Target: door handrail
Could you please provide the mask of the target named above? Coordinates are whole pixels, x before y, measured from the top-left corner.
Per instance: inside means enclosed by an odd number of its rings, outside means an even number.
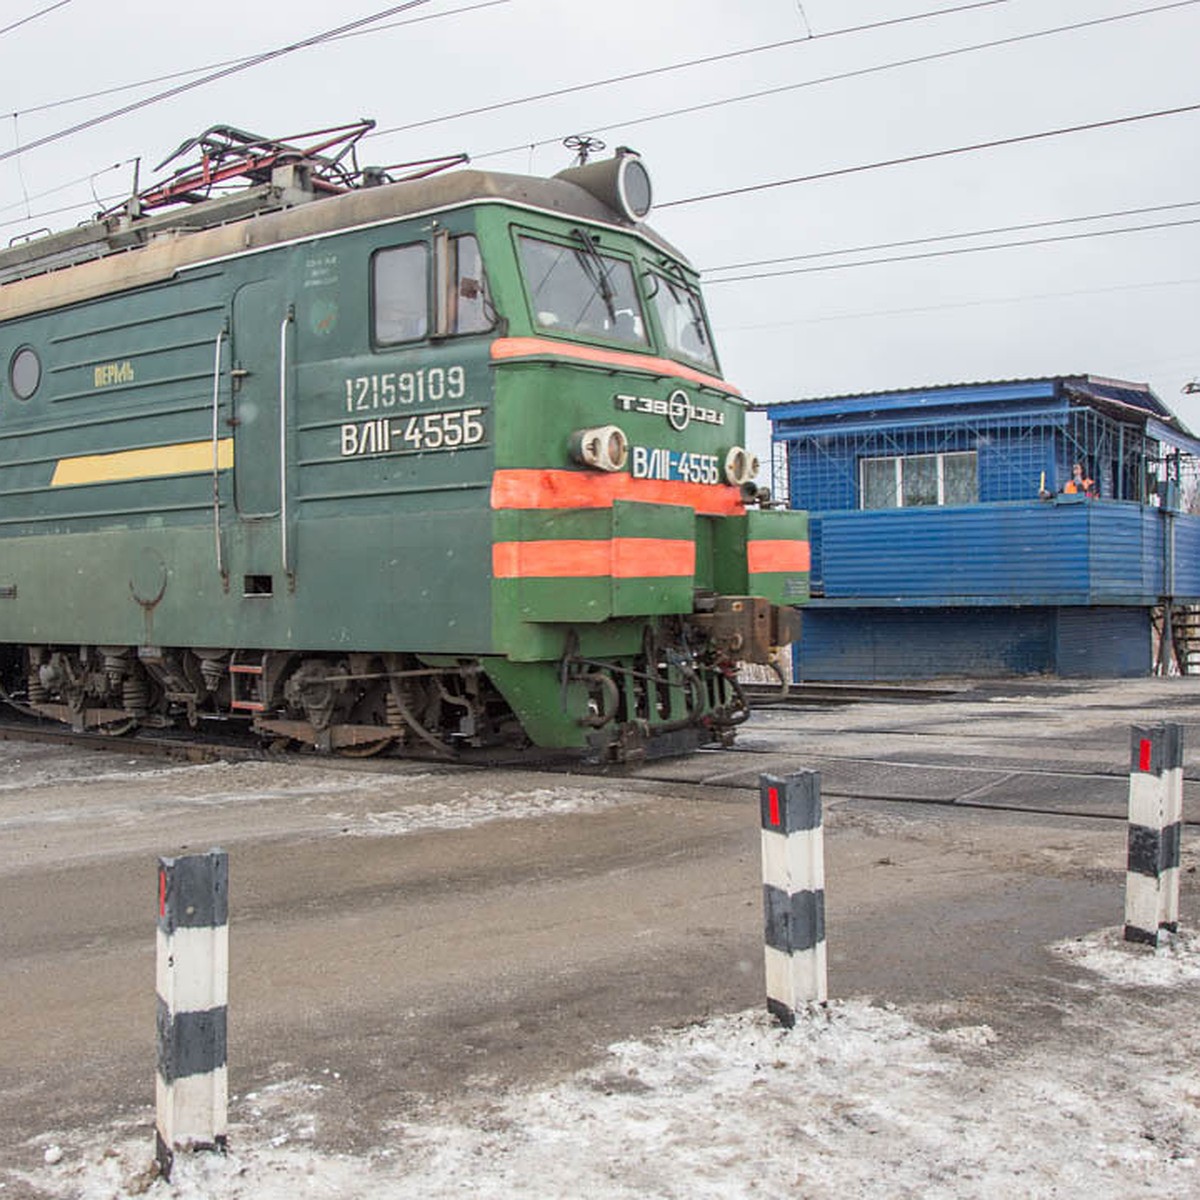
[[[216,565],[224,586],[228,589],[228,574],[224,565],[221,526],[219,476],[220,464],[219,433],[219,397],[222,347],[227,331],[224,325],[216,336],[214,355],[212,412],[212,454],[213,515],[216,561]]]
[[[294,319],[294,306],[289,306],[280,327],[280,350],[279,405],[280,423],[279,427],[280,445],[280,516],[282,565],[290,584],[294,583],[294,575],[290,562],[290,551],[288,533],[287,458],[287,365],[287,329]]]

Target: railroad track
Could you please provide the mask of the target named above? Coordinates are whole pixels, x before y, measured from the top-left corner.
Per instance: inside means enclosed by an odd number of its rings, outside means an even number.
[[[766,748],[705,749],[696,752],[686,760],[695,764],[711,763],[716,770],[685,778],[668,767],[681,759],[664,759],[651,764],[590,765],[528,752],[507,757],[466,757],[455,759],[413,756],[363,759],[324,755],[292,749],[274,750],[249,737],[215,736],[197,731],[144,732],[117,737],[78,731],[17,715],[0,721],[0,741],[32,742],[189,763],[256,761],[288,762],[354,773],[400,773],[404,765],[419,762],[424,770],[438,767],[469,772],[517,769],[558,778],[567,775],[666,785],[676,789],[724,790],[752,795],[758,792],[757,774],[781,758],[782,750]],[[1007,803],[983,797],[993,788],[986,785],[952,798],[890,792],[874,795],[860,787],[850,791],[823,784],[822,793],[827,800],[856,800],[924,807],[1078,818],[1125,823],[1125,812]],[[1077,780],[1082,788],[1099,783],[1111,784],[1126,777],[1114,770],[1079,771],[1027,766],[1015,768],[954,763],[911,762],[823,752],[809,757],[818,764],[853,763],[897,770],[913,769],[947,774],[987,776],[997,786],[1021,777]],[[1200,818],[1185,818],[1185,826],[1200,827]]]
[[[941,699],[963,699],[969,692],[963,689],[945,686],[924,686],[880,684],[806,683],[790,683],[785,690],[781,684],[765,683],[742,683],[741,687],[753,708],[818,706],[827,707],[873,701],[886,702],[911,702]]]

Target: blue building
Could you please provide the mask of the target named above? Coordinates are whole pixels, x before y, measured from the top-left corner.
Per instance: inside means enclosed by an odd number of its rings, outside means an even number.
[[[1183,612],[1200,601],[1200,515],[1190,514],[1200,443],[1147,386],[1081,375],[957,385],[805,400],[769,407],[776,493],[811,514],[813,596],[796,649],[796,677],[810,680],[911,678],[1032,673],[1102,677],[1148,675],[1155,664],[1154,614]],[[1061,492],[1076,461],[1096,483],[1098,498]]]

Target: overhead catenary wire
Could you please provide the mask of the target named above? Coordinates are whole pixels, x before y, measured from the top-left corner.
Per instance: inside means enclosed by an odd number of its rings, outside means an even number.
[[[1200,112],[1200,103],[1196,103],[1033,132],[922,152],[811,173],[695,195],[657,204],[659,210],[750,194],[898,166],[918,163],[1092,131],[1119,127],[1149,120]]]
[[[702,109],[769,95],[781,90],[785,91],[819,84],[914,64],[933,58],[939,58],[986,49],[1016,41],[1022,41],[1037,37],[1043,37],[1097,25],[1104,24],[1168,10],[1192,6],[1200,2],[1200,0],[1171,0],[1171,3],[1163,3],[1128,12],[1052,28],[1052,29],[1017,35],[1012,37],[939,52],[929,56],[923,56],[890,62],[822,78],[806,81],[780,89],[769,89],[765,92],[758,92],[699,105],[633,119],[611,128],[622,128],[627,125],[643,123]],[[820,38],[833,37],[876,29],[984,7],[990,7],[1009,0],[976,0],[975,3],[961,4],[951,8],[928,11],[896,18],[854,26],[845,27],[816,36]],[[633,75],[619,76],[574,87],[564,90],[572,91],[601,86],[609,82],[624,80],[639,75],[651,74],[680,69],[684,67],[731,57],[795,43],[816,40],[816,38],[802,38],[773,43],[760,47],[756,47],[678,64],[673,64],[647,72],[640,72]],[[280,51],[267,53],[276,54],[321,41],[331,41],[343,37],[376,32],[375,28],[348,33],[336,31],[321,35]],[[527,150],[534,146],[556,143],[559,139],[555,138],[475,155],[476,159],[491,157],[519,150]],[[431,20],[436,16],[453,15],[494,4],[511,2],[511,0],[488,0],[485,4],[473,5],[440,14],[418,18],[418,20]],[[265,60],[263,55],[248,59],[234,60],[232,64],[216,64],[222,67],[229,66],[229,70],[240,69],[254,62]],[[506,102],[487,108],[505,107],[530,101],[540,97],[534,96]],[[0,153],[0,161],[14,154],[44,143],[39,141],[17,149],[6,154]],[[460,113],[432,119],[418,124],[424,124],[451,119],[456,116],[465,115]],[[366,22],[373,23],[383,18],[380,13],[353,24],[360,25]],[[198,80],[189,86],[198,86],[206,80]],[[78,128],[86,128],[89,123],[84,121]],[[153,102],[154,97],[146,98],[145,103]],[[556,95],[561,93],[555,92],[541,95]],[[173,90],[162,95],[174,95]],[[413,126],[402,126],[394,129],[409,128]],[[398,7],[407,8],[413,6],[409,4]],[[415,22],[407,21],[397,24],[407,24]],[[172,78],[177,76],[165,76],[160,78]],[[660,203],[659,208],[669,206]],[[672,203],[684,203],[688,201],[669,202]],[[421,4],[427,0],[416,0]],[[25,111],[39,111],[33,108]],[[395,10],[386,10],[389,14]],[[109,118],[105,116],[96,120]],[[379,136],[378,132],[371,136]],[[51,135],[52,138],[61,135]],[[219,77],[220,71],[215,77]]]
[[[655,75],[751,54],[814,40],[814,36],[781,41],[689,61],[567,88],[533,97],[528,97],[487,107],[487,109],[509,107],[541,98],[560,95],[575,91],[580,91],[630,79]],[[212,70],[216,72],[211,78],[221,78],[223,73],[248,66],[265,59],[260,55],[214,63],[208,68],[201,68],[162,75],[138,84],[123,85],[21,110],[14,117],[43,111],[82,100],[108,95],[135,87],[187,77],[199,70]],[[816,36],[823,39],[872,31],[938,17],[1009,3],[1011,0],[973,0],[950,8],[933,10],[832,30]],[[321,42],[330,42],[353,36],[378,32],[385,28],[391,28],[458,14],[512,2],[512,0],[484,0],[484,2],[385,26],[334,33],[318,36]],[[0,162],[6,158],[43,144],[49,140],[90,127],[92,122],[83,122],[78,126],[59,134],[16,149],[8,154],[0,154]],[[370,135],[379,137],[381,132],[390,132],[453,119],[468,114],[460,113],[431,119],[412,126],[402,126]],[[135,110],[144,102],[138,101],[113,115]],[[161,93],[162,97],[175,95],[187,87]],[[1175,0],[1176,3],[1200,3],[1200,0]],[[144,103],[148,104],[156,101],[157,97],[146,97]],[[208,80],[197,80],[189,86],[199,86]],[[373,23],[383,17],[373,17],[367,19]],[[96,119],[97,121],[109,119],[109,114]],[[316,39],[310,39],[305,45],[315,43]],[[64,210],[55,210],[52,216]]]
[[[82,209],[95,210],[99,200],[99,207],[104,207],[126,198],[129,193],[124,192],[91,198],[86,201],[44,210],[25,217],[0,221],[0,228],[22,225],[28,226],[32,221],[41,220],[74,212],[78,212]],[[33,233],[46,232],[48,230],[38,230]],[[31,235],[18,235],[16,241],[22,236],[33,236]],[[9,207],[21,207],[19,205]]]
[[[1038,293],[1023,293],[1009,296],[953,301],[935,304],[854,312],[827,313],[811,317],[796,317],[747,325],[723,325],[721,334],[726,338],[732,334],[748,333],[813,324],[835,324],[842,321],[863,320],[975,308],[1082,297],[1170,287],[1191,287],[1200,285],[1200,276],[1180,279],[1158,280]]]
[[[1055,226],[1161,213],[1200,206],[1200,200],[1130,208],[971,230],[855,246],[837,248],[701,268],[701,272],[709,284],[725,281],[711,278],[715,273],[781,265],[787,263],[871,252],[1046,228]],[[864,263],[832,264],[832,266],[868,265]],[[996,247],[985,246],[968,249],[987,249]],[[782,271],[773,274],[787,274],[792,272]]]
[[[914,255],[891,256],[886,258],[785,270],[733,276],[721,279],[710,279],[709,284],[738,282],[744,279],[756,279],[826,270],[846,269],[859,266],[878,265],[889,262],[912,261],[925,258],[945,257],[950,255],[1012,248],[1027,245],[1034,245],[1121,233],[1132,233],[1191,224],[1190,220],[1131,227],[1115,230],[1094,231],[1089,233],[1034,239],[1026,239],[984,246],[966,247]],[[761,260],[752,263],[738,264],[711,269],[715,271],[739,270],[744,266],[767,266],[790,261],[795,261],[844,253],[858,253],[936,241],[992,234],[1061,223],[1078,222],[1159,210],[1174,207],[1167,205],[1144,210],[1125,210],[1115,213],[1076,217],[1068,217],[1050,221],[1029,223],[1024,226],[1001,227],[997,229],[961,234],[946,234],[924,239],[910,239],[904,242],[888,243],[839,251],[827,251],[806,255],[791,256],[774,260]],[[947,154],[962,153],[970,150],[1057,135],[1063,133],[1094,128],[1157,116],[1190,111],[1200,106],[1189,106],[1181,109],[1167,110],[1157,113],[1144,114],[1060,130],[1048,131],[964,147],[901,159],[890,160],[876,164],[864,164],[857,167],[842,169],[835,173],[872,169],[908,161],[919,161],[927,157],[940,157]],[[1177,0],[1173,3],[1157,5],[1132,12],[1085,22],[1077,22],[1070,26],[1030,35],[1018,35],[1018,41],[1032,36],[1044,36],[1050,33],[1095,24],[1105,23],[1147,13],[1182,7],[1200,2],[1200,0]],[[736,189],[729,193],[711,193],[704,196],[669,202],[658,207],[666,207],[715,198],[720,195],[735,194],[743,190],[759,190],[765,188],[781,186],[791,182],[800,182],[801,180],[774,181],[747,189]],[[984,7],[984,4],[959,5],[955,10],[939,10],[936,15],[968,8]],[[411,8],[416,3],[425,3],[429,0],[415,0],[400,8]],[[898,20],[914,20],[925,14],[915,14]],[[814,176],[802,177],[806,179],[827,177],[827,173],[819,173]],[[380,18],[377,14],[364,20],[369,22]],[[13,224],[24,223],[11,221],[0,224]],[[321,39],[331,35],[316,35]],[[491,0],[493,4],[505,0]],[[57,209],[55,213],[69,210]],[[875,24],[891,24],[895,21]],[[311,43],[318,39],[307,39]],[[34,218],[31,214],[26,221]],[[343,33],[339,36],[349,36]]]
[[[27,16],[0,28],[0,36],[10,32],[58,9],[70,4],[73,0],[57,0],[57,1]]]
[[[348,23],[301,40],[254,56],[246,60],[210,73],[202,77],[141,99],[37,139],[24,145],[0,153],[0,162],[18,155],[62,139],[175,96],[302,49],[317,45],[354,30],[431,2],[431,0],[407,0],[402,3]]]
[[[461,110],[377,130],[370,136],[377,137],[417,129],[549,99],[556,99],[567,95],[659,76],[700,66],[707,66],[752,55],[920,21],[1006,3],[1011,0],[976,0],[970,3],[831,30],[821,34],[786,39],[612,76]],[[1176,0],[1181,3],[1196,3],[1200,0]]]
[[[813,87],[865,77],[884,72],[933,62],[1132,19],[1196,5],[1200,0],[1169,0],[1171,1],[1129,11],[986,41],[848,70],[791,83],[589,127],[581,132],[593,134],[620,131],[658,121],[767,98]],[[476,161],[558,144],[562,134],[471,154]],[[490,111],[542,98],[534,96],[456,115],[472,115],[476,111]],[[624,81],[627,77],[614,77],[570,90]],[[375,132],[371,137],[400,131],[413,126],[401,126]],[[795,39],[806,45],[810,39]]]
[[[34,194],[27,198],[31,201],[41,200],[83,183],[93,181],[100,176],[119,169],[123,166],[131,165],[135,160],[129,159],[74,178],[56,186]],[[84,201],[66,208],[34,214],[24,219],[37,219],[43,216],[53,215],[58,212],[87,207],[90,202]],[[0,205],[0,214],[24,207],[24,202]]]
[[[242,56],[237,58],[222,60],[142,79],[35,105],[19,110],[16,115],[24,116],[45,112],[83,102],[200,74],[206,72],[249,62],[254,56]],[[359,29],[327,38],[330,43],[353,38],[372,35],[390,30],[513,3],[513,0],[479,0],[479,2],[394,22],[378,24],[368,29]]]
[[[919,253],[787,269],[773,272],[756,272],[707,281],[706,286],[710,288],[717,285],[752,280],[759,280],[888,264],[958,256],[989,251],[1042,245],[1133,233],[1156,231],[1200,224],[1199,217],[1116,228],[1011,241],[1006,242],[929,251]]]

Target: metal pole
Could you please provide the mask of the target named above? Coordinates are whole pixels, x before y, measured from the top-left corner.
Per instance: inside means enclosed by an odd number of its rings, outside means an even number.
[[[156,1155],[161,1175],[168,1180],[177,1150],[226,1149],[227,1129],[228,856],[216,848],[205,855],[158,859]]]
[[[783,778],[760,775],[760,803],[763,873],[765,960],[768,1009],[787,1027],[794,1025],[796,1009],[807,1003],[826,1001],[828,995],[825,932],[823,828],[819,772],[802,771]]]
[[[1183,773],[1181,728],[1175,723],[1146,728],[1132,726],[1124,940],[1158,947],[1161,934],[1178,929],[1179,880]]]

